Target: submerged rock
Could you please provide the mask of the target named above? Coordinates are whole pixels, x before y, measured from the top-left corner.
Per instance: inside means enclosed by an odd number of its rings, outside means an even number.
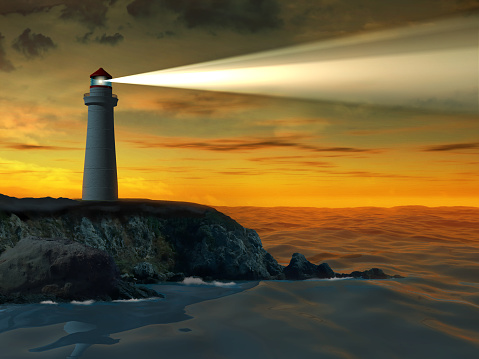
[[[399,278],[403,278],[402,276],[398,275],[391,276],[386,274],[379,268],[373,268],[369,270],[361,271],[355,271],[349,274],[339,273],[334,272],[326,262],[318,265],[315,265],[307,260],[304,255],[298,253],[294,253],[288,266],[284,268],[283,272],[286,279],[293,280],[300,280],[316,278],[342,278],[349,277],[367,279],[380,279]]]
[[[315,265],[307,260],[304,255],[298,253],[294,253],[290,262],[288,266],[284,268],[283,272],[286,279],[293,280],[301,280],[315,278],[332,278],[336,275],[327,263],[323,263],[319,265]]]
[[[405,278],[399,275],[388,275],[384,273],[382,269],[376,268],[371,268],[373,269],[362,271],[353,271],[352,273],[348,274],[341,274],[342,277],[350,277],[366,279],[380,279],[399,278]]]
[[[162,294],[158,293],[154,290],[145,286],[136,286],[124,281],[118,281],[116,288],[117,291],[115,299],[120,299],[124,300],[133,299],[142,299],[155,297],[159,297],[163,298],[164,296]]]

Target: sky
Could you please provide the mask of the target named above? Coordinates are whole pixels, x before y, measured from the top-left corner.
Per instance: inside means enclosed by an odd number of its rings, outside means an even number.
[[[477,104],[477,71],[464,62],[474,86],[441,98],[434,91],[405,103],[385,104],[371,96],[347,103],[332,96],[304,99],[113,83],[113,91],[120,99],[114,112],[119,189],[120,198],[144,198],[194,202],[211,205],[341,207],[414,205],[437,206],[465,205],[479,207],[479,126]],[[83,94],[89,91],[89,75],[102,66],[114,78],[310,43],[316,44],[385,31],[414,31],[421,24],[432,25],[451,18],[468,20],[478,12],[479,0],[168,0],[0,0],[0,194],[19,197],[58,197],[81,198],[82,177],[87,123],[87,108],[83,102]],[[420,74],[436,65],[420,67],[410,78],[393,78],[380,86],[388,94],[401,85],[406,92],[410,83],[411,93],[433,80]],[[357,82],[357,89],[348,87],[348,91],[361,94],[368,82]]]

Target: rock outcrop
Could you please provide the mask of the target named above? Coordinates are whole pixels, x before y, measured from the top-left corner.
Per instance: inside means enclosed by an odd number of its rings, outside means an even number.
[[[283,269],[270,254],[265,251],[258,235],[254,230],[244,228],[229,218],[217,212],[210,215],[211,219],[206,221],[185,223],[170,227],[173,232],[167,232],[171,242],[177,253],[177,270],[188,276],[196,275],[205,278],[236,280],[275,279],[282,274]],[[181,229],[185,224],[189,230]]]
[[[292,280],[300,280],[316,278],[347,278],[378,279],[403,278],[402,276],[398,275],[391,276],[386,274],[379,268],[373,268],[369,270],[361,271],[355,271],[349,274],[343,273],[335,273],[326,262],[318,265],[315,265],[307,260],[304,255],[298,253],[294,253],[289,264],[283,271],[285,279]]]
[[[313,278],[333,278],[335,275],[334,271],[331,269],[327,263],[323,263],[319,265],[315,265],[308,261],[302,254],[298,253],[294,253],[290,262],[288,266],[284,268],[283,272],[286,279],[301,280]]]
[[[119,271],[112,257],[104,251],[86,246],[67,239],[46,239],[29,237],[20,240],[16,246],[4,252],[0,257],[0,301],[12,301],[23,302],[45,300],[101,300],[143,298],[160,295],[147,288],[138,288],[128,283],[122,282],[119,277]]]
[[[367,279],[380,279],[401,278],[405,278],[399,275],[389,275],[384,273],[382,269],[376,268],[371,268],[373,269],[362,271],[354,271],[348,274],[338,274],[337,277],[349,277]]]
[[[274,279],[282,277],[283,268],[262,246],[260,238],[254,230],[244,228],[231,218],[210,207],[190,203],[142,200],[125,200],[114,202],[83,202],[64,199],[18,199],[4,196],[0,201],[0,251],[12,247],[23,238],[31,237],[54,238],[58,237],[67,238],[90,247],[104,250],[112,256],[126,280],[147,283],[159,280],[177,280],[187,276],[198,276],[214,279]]]
[[[19,199],[0,195],[0,253],[4,252],[0,258],[0,291],[4,295],[3,300],[17,296],[17,301],[22,301],[22,295],[65,299],[124,298],[142,297],[156,295],[145,287],[140,289],[130,283],[151,283],[159,281],[180,281],[186,276],[199,276],[205,279],[230,280],[299,279],[343,277],[347,276],[370,279],[392,278],[376,268],[362,272],[348,274],[334,273],[327,263],[316,265],[311,263],[301,254],[295,252],[289,265],[285,269],[264,249],[257,233],[240,225],[234,220],[210,207],[191,203],[143,200],[123,200],[112,202],[83,202],[61,198]]]

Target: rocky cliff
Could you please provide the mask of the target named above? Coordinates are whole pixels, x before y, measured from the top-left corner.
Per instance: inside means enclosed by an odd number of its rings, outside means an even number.
[[[263,249],[260,238],[254,230],[244,228],[231,218],[210,207],[189,203],[140,200],[127,200],[115,202],[83,202],[66,199],[41,198],[37,199],[19,199],[3,196],[0,200],[0,252],[13,247],[23,238],[33,237],[50,238],[67,238],[94,248],[104,250],[112,256],[125,278],[135,278],[144,282],[179,278],[183,276],[198,276],[215,279],[273,279],[282,275],[282,267]]]
[[[49,238],[47,239],[31,237],[21,239],[14,248],[4,251],[0,256],[0,303],[9,302],[24,303],[46,301],[97,300],[106,300],[161,297],[157,292],[144,286],[134,285],[124,281],[120,278],[118,269],[112,257],[104,251],[86,246],[77,242],[60,238]]]
[[[150,283],[167,280],[180,281],[186,276],[199,276],[207,280],[250,280],[281,279],[298,280],[316,278],[351,277],[369,279],[386,279],[392,277],[375,268],[366,271],[347,274],[336,273],[325,263],[317,265],[310,263],[302,254],[294,253],[289,266],[283,267],[263,248],[260,238],[254,230],[245,228],[229,217],[210,207],[191,203],[142,200],[122,200],[114,202],[84,202],[61,198],[19,199],[0,195],[0,301],[35,301],[49,296],[66,300],[92,298],[106,299],[146,297],[157,294],[127,283]]]

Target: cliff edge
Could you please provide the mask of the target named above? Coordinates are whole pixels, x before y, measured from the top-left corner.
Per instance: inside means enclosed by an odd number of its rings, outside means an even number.
[[[68,300],[89,298],[114,299],[142,298],[155,295],[145,287],[141,288],[132,284],[165,281],[181,281],[184,277],[199,276],[206,280],[257,280],[280,279],[298,280],[316,278],[351,277],[369,279],[386,279],[392,277],[375,268],[367,271],[348,274],[335,273],[326,263],[314,265],[299,253],[293,254],[290,264],[286,267],[281,266],[262,246],[261,240],[255,231],[243,227],[234,220],[213,208],[193,203],[145,200],[123,200],[108,202],[79,201],[62,198],[27,198],[21,199],[0,195],[0,301],[28,302],[50,297]]]
[[[254,230],[244,228],[231,218],[210,207],[191,203],[147,200],[123,200],[112,202],[84,202],[67,199],[39,198],[20,199],[3,196],[0,200],[0,252],[13,247],[22,239],[31,237],[44,238],[66,238],[93,248],[101,249],[111,255],[125,279],[135,278],[143,282],[163,280],[185,276],[199,276],[212,279],[245,280],[268,279],[277,278],[282,272],[282,268],[262,246],[260,238]]]

